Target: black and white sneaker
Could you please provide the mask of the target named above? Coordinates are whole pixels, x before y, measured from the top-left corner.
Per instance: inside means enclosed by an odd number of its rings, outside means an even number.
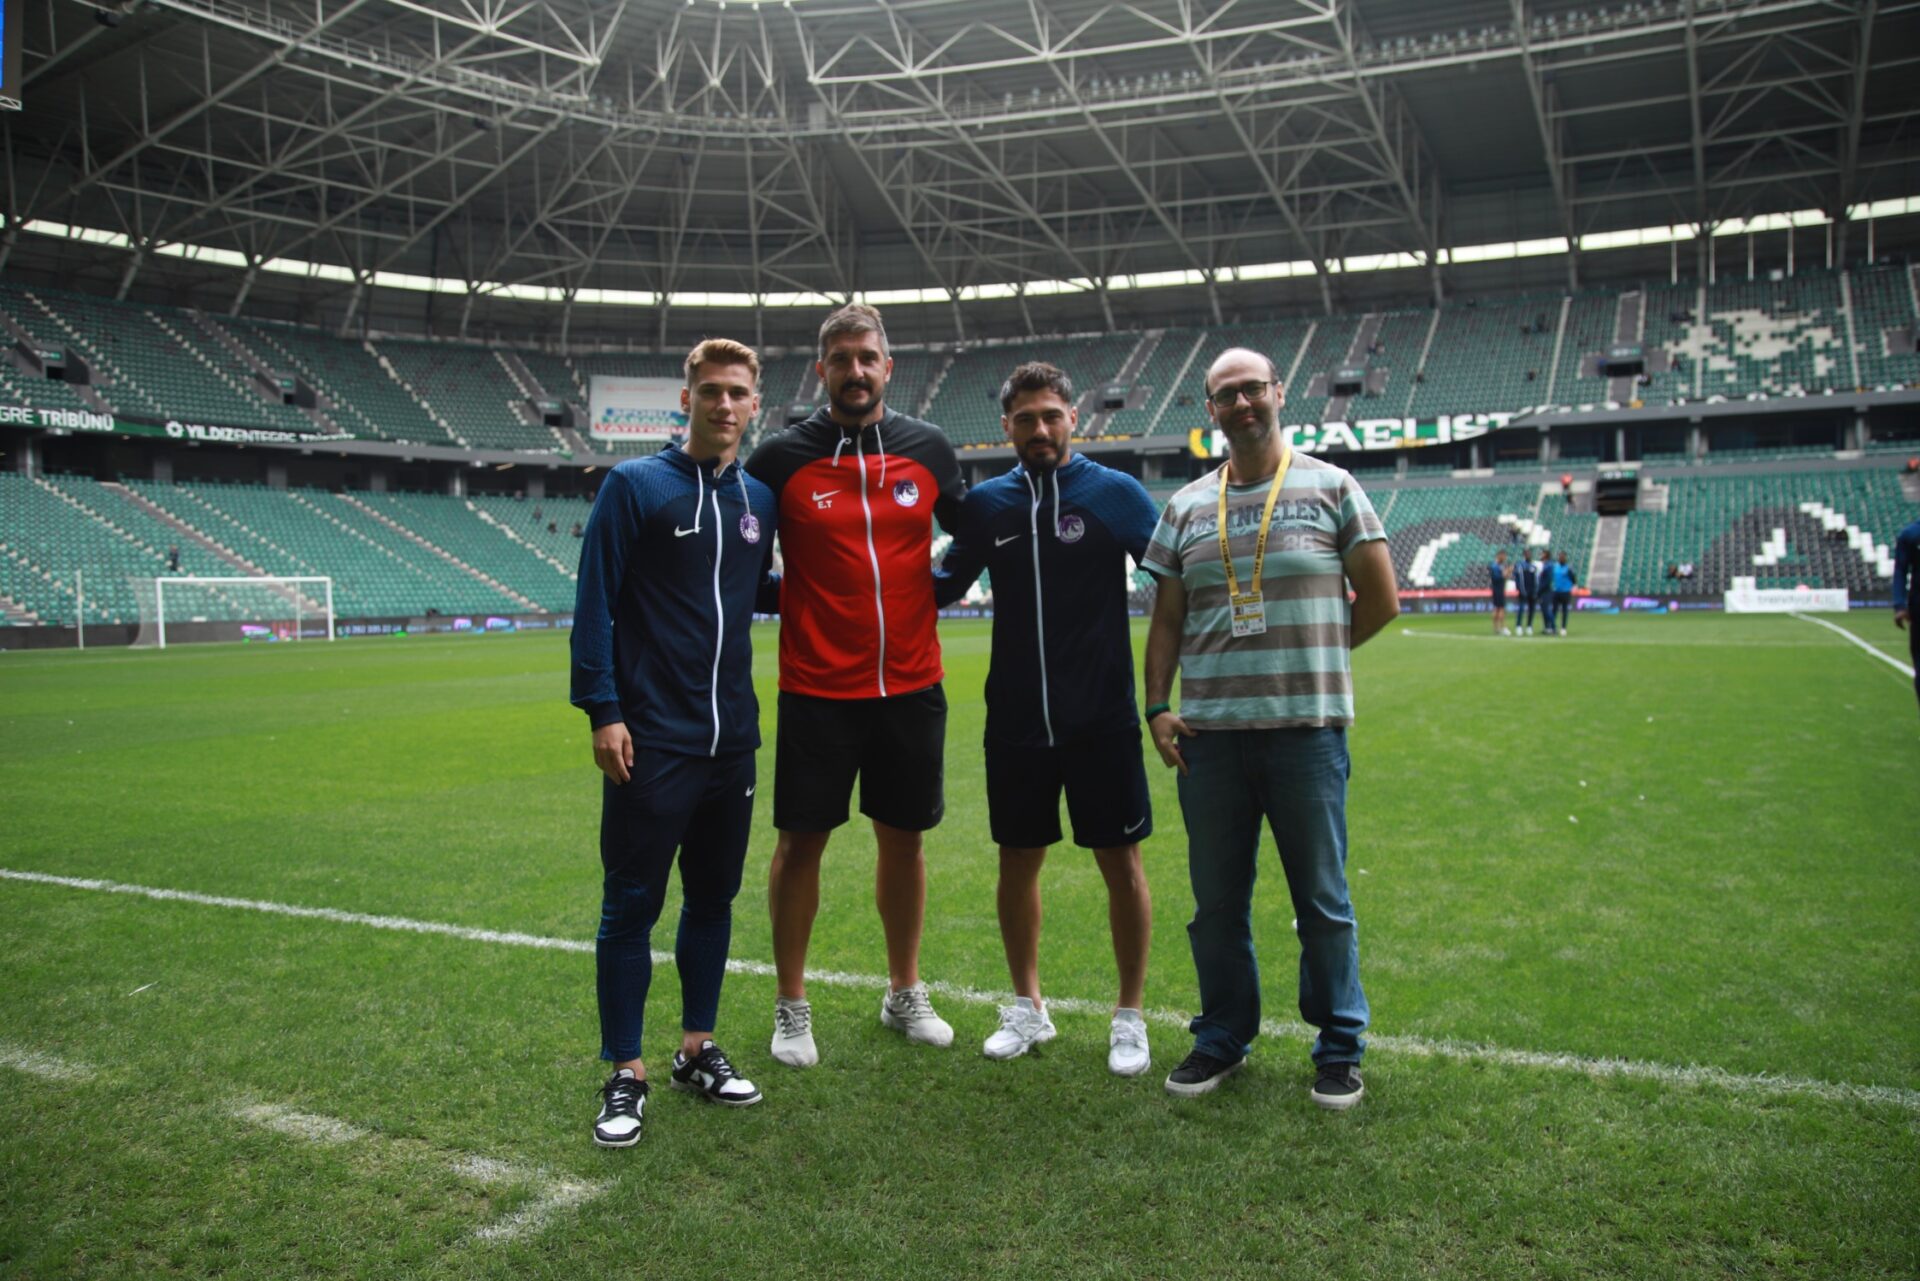
[[[752,1082],[739,1075],[713,1040],[706,1040],[702,1045],[700,1053],[690,1059],[682,1052],[677,1052],[673,1058],[670,1081],[673,1088],[698,1092],[711,1101],[730,1106],[745,1107],[761,1101],[762,1093]]]
[[[1310,1094],[1311,1100],[1319,1107],[1330,1110],[1344,1110],[1356,1104],[1364,1094],[1364,1085],[1355,1063],[1325,1063],[1318,1067],[1316,1080]]]
[[[604,1103],[595,1123],[593,1133],[594,1141],[598,1146],[618,1148],[630,1147],[638,1142],[642,1134],[644,1106],[648,1092],[648,1082],[636,1077],[632,1070],[623,1068],[613,1074],[600,1090]]]
[[[1166,1077],[1165,1088],[1168,1093],[1180,1096],[1195,1096],[1214,1091],[1226,1077],[1239,1071],[1244,1065],[1246,1059],[1228,1061],[1195,1049]]]

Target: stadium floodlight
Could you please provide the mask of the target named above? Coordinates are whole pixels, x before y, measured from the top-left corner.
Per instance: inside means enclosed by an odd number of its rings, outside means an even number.
[[[236,624],[240,638],[301,639],[304,624],[325,617],[325,639],[336,639],[332,578],[324,576],[205,576],[177,575],[131,579],[139,605],[139,625],[132,645],[166,647],[168,620]]]

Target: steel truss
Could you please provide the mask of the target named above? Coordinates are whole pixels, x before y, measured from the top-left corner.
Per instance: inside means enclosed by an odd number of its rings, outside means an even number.
[[[1582,17],[1515,0],[1500,26],[1449,32],[1389,0],[976,0],[717,5],[704,0],[131,0],[101,21],[91,0],[50,0],[29,56],[25,112],[5,119],[7,248],[30,218],[122,232],[129,239],[123,294],[166,244],[214,245],[244,255],[231,302],[237,309],[274,258],[343,265],[352,279],[311,285],[361,298],[376,271],[472,282],[456,313],[463,330],[489,282],[558,287],[769,295],[924,289],[949,303],[955,332],[965,334],[960,291],[985,284],[1076,280],[1111,323],[1110,283],[1133,273],[1184,272],[1212,295],[1242,264],[1310,263],[1328,307],[1338,261],[1354,254],[1410,253],[1443,292],[1454,195],[1404,85],[1481,70],[1522,77],[1541,152],[1515,160],[1554,214],[1536,233],[1569,237],[1660,220],[1704,226],[1783,206],[1839,210],[1874,195],[1911,194],[1915,97],[1899,90],[1913,50],[1877,34],[1912,21],[1920,3],[1814,0],[1655,0]],[[1369,16],[1405,26],[1413,13],[1419,35],[1375,38]]]

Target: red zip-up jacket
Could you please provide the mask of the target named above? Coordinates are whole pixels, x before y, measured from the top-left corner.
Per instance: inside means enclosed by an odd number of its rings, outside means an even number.
[[[943,677],[931,572],[932,525],[936,514],[945,528],[953,529],[965,489],[955,452],[943,432],[932,424],[889,411],[878,422],[856,430],[835,424],[824,406],[811,417],[766,439],[747,460],[746,471],[775,492],[785,575],[781,587],[780,690],[831,699],[873,698],[916,692],[938,683]]]

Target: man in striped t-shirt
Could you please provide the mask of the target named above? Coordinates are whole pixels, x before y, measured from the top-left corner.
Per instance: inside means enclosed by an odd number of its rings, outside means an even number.
[[[1218,357],[1206,374],[1207,413],[1228,436],[1229,455],[1222,467],[1177,492],[1162,513],[1143,562],[1159,583],[1146,653],[1146,717],[1156,748],[1178,777],[1196,909],[1189,931],[1203,1008],[1191,1024],[1195,1049],[1166,1080],[1169,1093],[1204,1094],[1241,1066],[1260,1025],[1260,991],[1250,917],[1261,822],[1272,829],[1291,893],[1301,948],[1299,1003],[1303,1018],[1316,1028],[1314,1103],[1342,1110],[1361,1098],[1360,1062],[1369,1012],[1359,978],[1357,937],[1345,873],[1346,727],[1354,720],[1349,651],[1379,632],[1399,612],[1395,579],[1380,521],[1351,475],[1327,462],[1293,453],[1277,432],[1283,393],[1273,363],[1257,352],[1234,348]],[[1168,707],[1176,663],[1181,671],[1181,709]]]

